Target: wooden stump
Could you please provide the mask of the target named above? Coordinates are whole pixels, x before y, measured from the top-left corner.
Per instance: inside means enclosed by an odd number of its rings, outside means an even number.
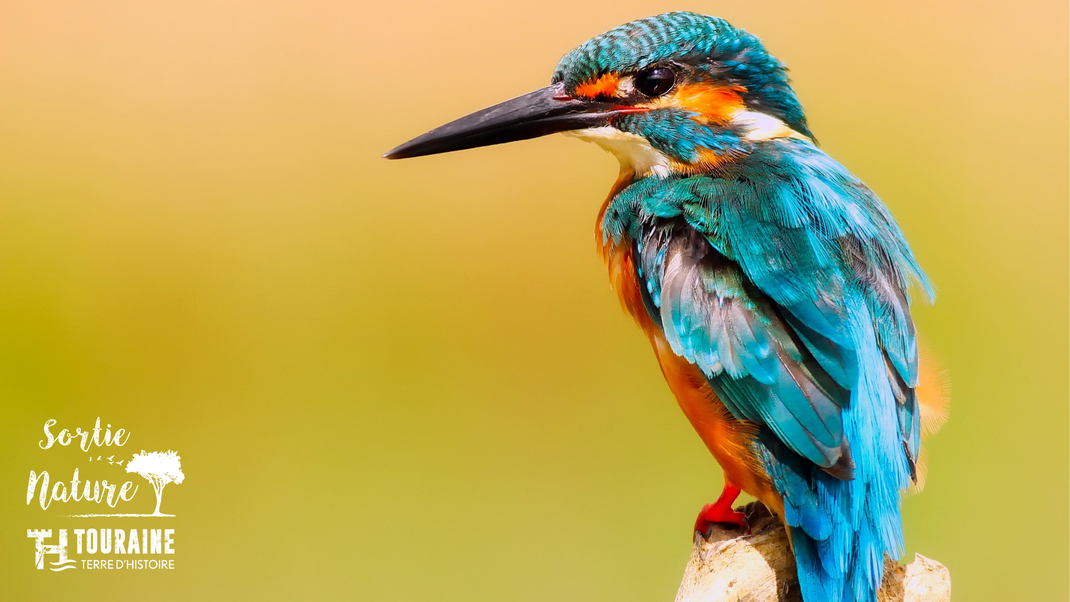
[[[783,525],[761,504],[754,502],[741,509],[746,513],[752,527],[751,535],[742,534],[737,530],[715,526],[709,540],[698,536],[676,597],[676,602],[801,602],[794,560]],[[942,564],[917,554],[915,560],[906,566],[890,561],[886,565],[885,578],[877,597],[880,602],[949,602],[951,585],[949,571]]]

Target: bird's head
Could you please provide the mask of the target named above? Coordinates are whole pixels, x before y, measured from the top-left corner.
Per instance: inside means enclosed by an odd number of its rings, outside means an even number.
[[[563,131],[597,143],[614,153],[625,168],[641,175],[698,172],[732,159],[760,140],[782,137],[811,137],[801,105],[789,83],[784,65],[767,52],[758,38],[718,18],[686,12],[674,12],[627,23],[589,40],[566,55],[555,69],[551,85],[453,121],[397,147],[384,156],[391,159],[420,156],[526,139]]]

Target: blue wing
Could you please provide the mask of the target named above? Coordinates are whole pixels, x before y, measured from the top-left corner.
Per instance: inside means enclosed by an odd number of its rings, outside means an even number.
[[[651,315],[661,318],[664,260],[650,247],[667,234],[654,235],[658,223],[675,219],[703,237],[715,252],[736,265],[746,283],[764,296],[789,335],[823,374],[844,390],[858,388],[861,329],[870,329],[880,351],[881,368],[895,399],[899,436],[912,468],[920,447],[920,422],[913,388],[918,384],[917,347],[906,289],[910,278],[928,286],[896,224],[876,196],[845,169],[808,142],[789,140],[765,145],[744,161],[729,163],[719,173],[683,178],[646,178],[622,191],[607,210],[603,230],[609,236],[645,241],[639,266],[653,304]],[[688,333],[673,334],[671,325],[665,330],[677,353],[689,359],[700,357],[699,350],[687,346]],[[806,442],[794,437],[784,441],[794,450],[823,466],[812,454],[802,452]],[[677,312],[697,312],[689,320],[698,320],[706,309],[677,307]],[[738,406],[740,418],[753,419],[754,414]]]
[[[736,417],[767,426],[801,456],[843,478],[851,477],[850,451],[845,440],[841,414],[849,399],[849,391],[838,385],[814,359],[776,305],[748,281],[739,266],[714,250],[707,239],[681,220],[659,220],[643,227],[637,244],[637,266],[646,283],[651,308],[674,352],[701,368],[716,393]]]

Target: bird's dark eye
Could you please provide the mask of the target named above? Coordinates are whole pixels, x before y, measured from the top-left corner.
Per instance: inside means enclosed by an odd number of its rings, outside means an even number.
[[[635,76],[635,87],[643,94],[650,97],[661,96],[670,90],[675,83],[675,75],[672,70],[664,67],[657,67],[642,71]]]

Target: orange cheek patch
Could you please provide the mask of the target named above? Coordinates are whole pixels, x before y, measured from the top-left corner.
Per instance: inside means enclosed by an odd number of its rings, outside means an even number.
[[[609,97],[614,96],[618,88],[620,80],[619,76],[615,73],[607,73],[595,79],[583,83],[577,86],[574,92],[574,95],[586,98]]]
[[[734,113],[745,107],[741,95],[746,92],[746,88],[739,86],[721,86],[717,87],[699,84],[680,85],[673,95],[659,99],[657,105],[662,106],[669,106],[696,112],[701,114],[711,121],[717,123],[725,123],[729,121]]]

